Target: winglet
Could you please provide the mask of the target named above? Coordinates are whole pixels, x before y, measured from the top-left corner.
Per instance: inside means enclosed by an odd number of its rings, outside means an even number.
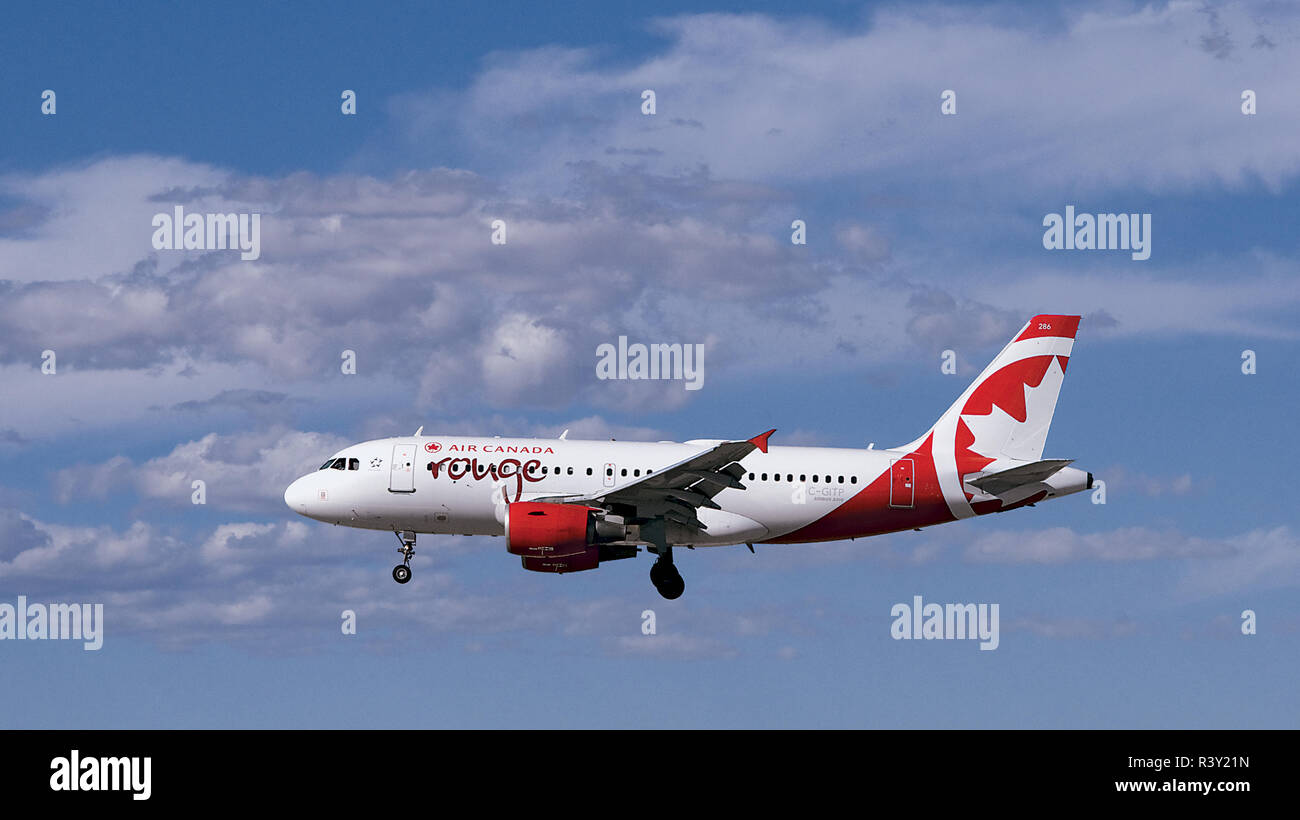
[[[775,432],[777,428],[773,428],[764,433],[747,440],[756,446],[761,452],[766,453],[768,452],[768,440],[771,434]]]

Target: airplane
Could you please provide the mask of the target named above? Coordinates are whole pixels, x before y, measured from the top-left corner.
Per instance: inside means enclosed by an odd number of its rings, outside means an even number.
[[[1030,320],[928,431],[909,443],[884,450],[769,445],[772,429],[748,439],[639,442],[568,440],[566,430],[558,439],[421,435],[367,441],[341,449],[316,470],[295,480],[283,494],[287,506],[301,515],[330,524],[395,532],[403,560],[391,573],[400,585],[410,580],[417,533],[504,536],[507,553],[519,556],[523,569],[552,573],[583,572],[645,551],[656,556],[650,571],[651,583],[666,600],[681,597],[686,585],[674,563],[673,549],[754,544],[793,544],[851,539],[925,527],[1018,508],[1093,488],[1093,474],[1070,466],[1073,460],[1041,458],[1080,319],[1077,315],[1037,315]]]

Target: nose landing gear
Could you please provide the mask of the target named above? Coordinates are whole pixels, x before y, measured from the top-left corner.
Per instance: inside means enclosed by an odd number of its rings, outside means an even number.
[[[392,572],[392,577],[397,583],[402,584],[409,582],[412,573],[409,565],[415,551],[416,533],[412,531],[395,532],[401,545],[398,549],[402,554],[404,559],[402,564],[395,566]]]

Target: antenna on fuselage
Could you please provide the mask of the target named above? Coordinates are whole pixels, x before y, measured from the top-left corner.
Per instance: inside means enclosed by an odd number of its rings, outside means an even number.
[[[414,437],[418,437],[421,435],[423,428],[422,424],[414,433]]]
[[[569,431],[568,429],[565,429],[563,433],[559,436],[559,440],[565,440],[567,439],[567,435]]]

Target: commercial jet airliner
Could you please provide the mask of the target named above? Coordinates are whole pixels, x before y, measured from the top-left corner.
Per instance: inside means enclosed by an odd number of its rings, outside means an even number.
[[[650,570],[651,582],[664,598],[677,599],[686,587],[673,559],[673,547],[806,543],[856,538],[923,527],[1016,508],[1093,488],[1093,474],[1070,467],[1071,460],[1041,458],[1080,317],[1041,314],[1032,318],[932,427],[911,443],[886,450],[769,445],[772,429],[746,440],[697,440],[655,443],[558,439],[432,436],[415,435],[369,441],[347,447],[289,486],[283,497],[293,511],[330,524],[395,532],[403,559],[391,574],[400,585],[409,582],[417,533],[504,536],[506,551],[520,557],[523,569],[554,573],[587,571],[610,561],[635,557],[643,549],[657,556]]]

